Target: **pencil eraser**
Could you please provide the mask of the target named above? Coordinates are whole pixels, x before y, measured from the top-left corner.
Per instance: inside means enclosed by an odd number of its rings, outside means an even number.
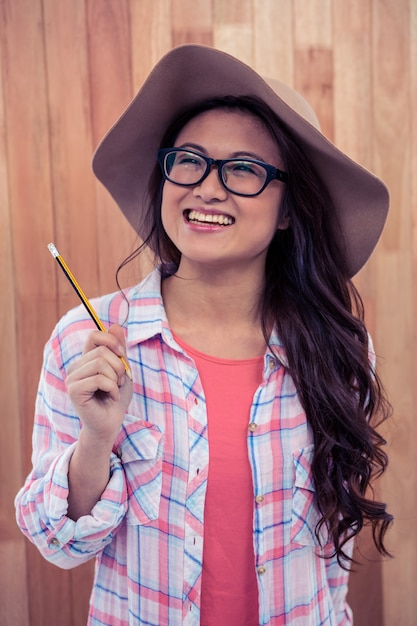
[[[53,243],[49,243],[48,246],[48,248],[53,257],[56,258],[59,256],[59,253],[56,247]]]

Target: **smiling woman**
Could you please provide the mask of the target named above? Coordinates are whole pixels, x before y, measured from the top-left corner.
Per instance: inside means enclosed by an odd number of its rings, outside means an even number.
[[[47,346],[37,401],[32,470],[16,499],[18,524],[48,560],[65,569],[95,557],[97,561],[88,624],[180,624],[210,626],[348,625],[353,621],[346,597],[354,538],[366,523],[371,525],[377,550],[386,555],[385,535],[391,519],[384,504],[370,497],[369,485],[386,467],[385,441],[375,428],[390,412],[375,366],[375,356],[365,324],[362,303],[351,279],[370,257],[385,224],[389,194],[381,181],[342,154],[318,130],[315,115],[298,93],[279,82],[270,84],[236,58],[205,46],[187,45],[172,50],[157,65],[133,101],[100,144],[92,166],[144,243],[128,261],[149,249],[155,256],[155,268],[138,286],[98,298],[93,304],[100,318],[110,326],[109,333],[89,332],[83,308],[72,309],[58,324]],[[121,358],[128,359],[134,383],[126,377]]]

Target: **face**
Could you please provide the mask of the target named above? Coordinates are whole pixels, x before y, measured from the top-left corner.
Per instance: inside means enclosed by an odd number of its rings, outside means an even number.
[[[284,228],[288,225],[279,219],[280,208],[286,185],[275,179],[257,196],[249,197],[238,196],[226,190],[220,181],[217,168],[213,167],[207,177],[200,183],[187,188],[165,181],[163,191],[161,212],[163,225],[168,235],[181,253],[180,268],[203,266],[212,266],[225,270],[229,267],[259,266],[263,270],[268,247],[277,229]],[[196,116],[180,131],[174,147],[187,148],[213,159],[248,158],[256,159],[283,169],[282,159],[275,140],[257,117],[249,113],[224,109],[214,109]]]

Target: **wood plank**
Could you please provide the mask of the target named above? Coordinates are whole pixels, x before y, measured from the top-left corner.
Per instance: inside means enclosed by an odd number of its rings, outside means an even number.
[[[95,201],[95,185],[90,164],[93,146],[89,94],[89,71],[87,53],[86,12],[84,0],[76,0],[72,3],[43,0],[47,78],[51,160],[51,179],[54,213],[54,235],[56,245],[89,297],[98,294],[97,231],[97,219]],[[60,270],[51,263],[49,274],[54,269],[58,270],[57,282],[59,298],[59,316],[68,311],[68,305],[80,304],[71,286]]]
[[[172,0],[172,41],[173,47],[185,43],[198,43],[208,45],[212,45],[212,23],[213,19],[211,2],[207,2],[207,0]]]
[[[45,246],[53,237],[53,223],[49,126],[41,2],[37,0],[23,0],[17,3],[12,0],[6,0],[2,5],[2,39],[5,89],[4,96],[7,131],[11,223],[14,257],[14,281],[16,309],[18,374],[20,403],[16,405],[15,414],[20,411],[23,430],[25,469],[29,467],[34,404],[43,346],[57,318],[57,312],[54,274],[51,270],[51,258]],[[31,626],[42,626],[47,623],[62,624],[62,599],[69,594],[68,572],[60,572],[48,565],[34,549],[29,553],[30,545],[26,542],[27,558],[29,613]],[[16,609],[23,598],[28,597],[23,594],[14,598]],[[42,568],[42,576],[34,576]],[[61,593],[54,593],[58,585]]]
[[[0,43],[0,283],[2,290],[2,305],[0,309],[0,326],[2,330],[2,358],[0,362],[0,378],[2,405],[2,441],[7,442],[0,457],[1,498],[0,517],[0,603],[0,623],[6,626],[17,624],[21,626],[29,626],[27,576],[25,553],[25,540],[19,531],[15,522],[14,498],[24,479],[22,463],[22,425],[19,413],[19,391],[18,380],[16,312],[14,290],[14,267],[8,178],[9,172],[7,156],[7,128],[3,89],[4,79],[3,39]],[[0,8],[0,22],[2,31],[6,23],[6,17]]]
[[[2,337],[2,358],[0,362],[0,379],[4,392],[2,396],[2,440],[8,444],[4,448],[4,452],[0,457],[0,477],[9,476],[8,480],[2,481],[2,505],[0,509],[0,543],[4,536],[19,538],[18,530],[14,521],[14,508],[13,503],[14,497],[23,480],[22,465],[22,427],[19,414],[19,396],[17,352],[16,312],[14,288],[14,268],[12,230],[9,199],[9,186],[8,181],[9,171],[7,157],[7,120],[4,105],[3,82],[3,50],[0,45],[0,281],[2,292],[2,300],[5,304],[0,310],[0,326],[3,330]]]
[[[372,124],[372,83],[371,60],[371,40],[369,36],[372,21],[371,0],[352,0],[348,3],[335,2],[333,6],[333,18],[334,40],[333,46],[334,62],[334,116],[335,130],[334,139],[337,146],[350,157],[369,169],[373,167],[371,134]]]
[[[315,0],[311,2],[307,0],[295,0],[294,5],[294,35],[295,73],[294,80],[296,89],[301,92],[313,108],[319,120],[322,131],[329,139],[333,139],[334,122],[333,117],[333,59],[331,14],[329,1]]]
[[[100,0],[88,0],[88,12],[87,17],[90,78],[90,99],[93,145],[96,146],[130,101],[132,97],[131,41],[128,0],[123,0],[116,3],[104,3]],[[115,279],[116,269],[120,263],[132,250],[135,240],[135,234],[104,187],[97,180],[95,184],[96,206],[96,224],[98,244],[98,268],[97,295],[117,290]]]
[[[14,315],[16,337],[15,354],[9,357],[18,364],[19,398],[12,413],[17,421],[19,412],[22,417],[22,436],[26,469],[30,458],[30,435],[32,426],[34,401],[39,368],[35,374],[33,369],[41,360],[43,344],[49,331],[42,323],[38,325],[37,311],[32,307],[51,295],[54,300],[54,288],[43,279],[50,267],[48,256],[38,244],[42,239],[51,237],[52,229],[47,111],[45,98],[46,88],[43,58],[42,41],[35,24],[41,20],[40,2],[26,2],[16,3],[9,1],[2,3],[2,58],[4,89],[4,116],[7,129],[6,142],[9,196],[5,204],[10,212],[7,235],[10,239],[8,246],[6,240],[4,252],[9,251],[10,257],[8,268],[13,274],[14,301],[9,302],[7,315]],[[50,309],[45,308],[42,318],[50,321],[55,317],[56,309],[54,301]]]
[[[73,626],[73,613],[70,601],[71,595],[71,571],[61,570],[50,564],[40,556],[37,550],[31,543],[27,542],[26,549],[29,589],[29,626],[44,626],[50,624],[56,626]]]
[[[411,418],[415,425],[416,419],[416,398],[415,384],[417,373],[417,351],[415,325],[417,306],[417,175],[417,120],[416,116],[417,106],[417,1],[409,0],[409,53],[408,57],[410,64],[409,86],[407,90],[409,94],[410,134],[407,146],[410,151],[410,195],[409,202],[411,210],[410,230],[412,239],[411,244],[412,299],[412,308],[414,320],[413,332],[410,336],[408,351],[412,351],[412,368],[414,382],[412,386],[411,403],[409,410]],[[394,592],[392,588],[396,572],[389,572],[385,580],[386,598],[384,609],[387,616],[386,624],[388,625],[388,619],[395,618],[395,611],[398,607],[397,601],[392,602],[391,598]],[[414,582],[411,577],[409,585],[411,595],[408,616],[412,615],[411,620],[415,620],[417,612],[417,601]],[[408,458],[415,469],[415,459],[417,455],[416,436],[410,443]],[[410,483],[413,495],[416,493],[416,486],[417,478],[414,474]],[[411,504],[413,519],[411,528],[415,527],[414,522],[416,518],[417,503],[415,501],[413,508]],[[415,532],[411,532],[414,538],[413,554],[414,560],[417,551],[416,546],[417,541]],[[408,555],[404,550],[400,558],[407,559]],[[413,569],[411,575],[415,577],[416,573]],[[408,584],[404,577],[404,584]],[[402,526],[405,530],[406,523]]]
[[[220,0],[214,0],[213,6],[215,25],[218,27],[222,25],[229,25],[238,29],[240,25],[250,25],[252,18],[252,2],[247,0],[240,1],[238,0],[230,0],[227,2],[223,2]]]
[[[369,626],[372,624],[384,625],[382,594],[382,575],[381,558],[378,554],[373,542],[371,532],[366,528],[360,535],[356,542],[356,547],[354,553],[354,557],[357,563],[350,575],[348,597],[348,601],[353,613],[354,621],[355,626]]]
[[[410,111],[414,113],[411,115],[410,144],[410,169],[413,173],[417,172],[417,121],[415,113],[417,110],[417,2],[410,0],[410,53],[409,57],[410,61]],[[417,291],[416,287],[417,283],[417,211],[414,209],[412,213],[411,223],[412,245],[411,243],[412,257],[411,261],[413,276],[413,312],[417,311]],[[410,179],[410,203],[411,207],[417,207],[417,177],[413,174]],[[414,371],[417,371],[417,350],[414,350],[415,357],[414,364]]]
[[[294,37],[297,47],[327,48],[331,48],[333,44],[332,15],[333,0],[294,0],[292,4],[294,13]]]
[[[121,0],[116,3],[104,3],[100,0],[87,0],[87,16],[88,47],[90,79],[93,142],[95,146],[120,113],[120,107],[128,104],[132,96],[131,75],[131,39],[129,19],[129,5],[128,0]]]
[[[352,158],[372,170],[372,103],[371,40],[369,36],[372,17],[370,0],[354,0],[348,4],[337,2],[333,3],[334,103],[334,139],[337,146]],[[382,570],[381,559],[374,548],[370,529],[365,529],[357,542],[360,547],[355,553],[355,557],[361,563],[354,570],[350,577],[349,590],[349,600],[357,626],[367,626],[372,623],[383,625],[382,578]],[[374,261],[373,259],[355,280],[364,301],[368,329],[373,335],[375,328],[375,285],[372,272]]]
[[[382,597],[382,576],[381,559],[378,555],[372,540],[371,533],[363,530],[360,537],[357,541],[359,547],[355,549],[354,556],[358,562],[350,576],[349,584],[348,601],[353,613],[353,617],[355,626],[369,626],[373,624],[380,626],[384,626],[383,606]]]
[[[286,0],[253,0],[253,27],[254,49],[253,68],[265,77],[276,78],[289,85],[293,85],[294,79],[293,33],[294,23],[291,3]]]
[[[376,171],[387,183],[391,193],[391,212],[378,250],[376,280],[377,341],[386,360],[384,367],[385,379],[395,413],[389,428],[390,442],[390,469],[383,481],[383,494],[396,518],[389,543],[395,558],[383,564],[383,595],[385,624],[413,624],[417,611],[417,595],[410,590],[410,581],[415,581],[417,574],[416,534],[410,531],[410,520],[415,520],[417,505],[417,465],[409,460],[416,457],[417,438],[416,407],[415,311],[413,307],[416,286],[410,235],[415,224],[415,209],[410,202],[412,191],[410,182],[414,176],[409,146],[411,129],[415,124],[415,112],[410,106],[410,63],[411,59],[410,4],[407,0],[373,0],[373,54],[374,150]]]
[[[26,584],[27,573],[24,542],[19,539],[18,540],[0,541],[0,563],[3,565],[0,569],[0,623],[4,626],[35,626],[29,621],[28,600],[28,594]],[[7,567],[3,566],[7,563]]]
[[[213,44],[217,48],[235,56],[249,65],[253,65],[252,9],[252,4],[251,0],[229,0],[225,2],[222,0],[212,0],[213,6]]]
[[[135,94],[154,66],[172,47],[173,36],[172,32],[173,8],[171,1],[167,0],[156,0],[152,2],[137,2],[133,1],[130,6],[131,50],[133,93]],[[150,255],[141,255],[141,257],[128,265],[121,274],[122,284],[125,286],[130,285],[140,280],[151,269]],[[125,238],[124,257],[141,243],[138,239],[131,245],[132,238],[130,234],[128,239]]]
[[[12,225],[16,258],[16,287],[19,293],[33,294],[50,292],[50,285],[42,279],[50,274],[50,261],[39,246],[33,246],[34,241],[48,240],[53,230],[49,145],[49,128],[46,96],[47,92],[44,51],[41,31],[37,25],[42,22],[40,0],[23,0],[18,3],[8,0],[3,3],[3,40],[5,100],[8,134],[7,138],[8,148],[10,199],[13,221]]]
[[[333,140],[334,125],[333,116],[333,52],[329,49],[317,48],[295,49],[295,87],[306,99],[312,107],[316,114],[319,121],[321,130],[328,139]]]
[[[138,90],[157,61],[173,47],[172,22],[172,4],[170,0],[154,0],[150,2],[139,2],[131,0],[130,9],[131,39],[132,71],[134,93]]]
[[[70,601],[72,618],[72,622],[68,622],[68,626],[83,626],[87,623],[89,606],[89,602],[91,594],[94,577],[94,572],[95,560],[90,561],[81,565],[71,572],[70,589]]]

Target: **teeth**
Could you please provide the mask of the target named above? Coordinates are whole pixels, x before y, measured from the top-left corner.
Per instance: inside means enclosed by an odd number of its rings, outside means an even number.
[[[198,222],[211,223],[215,223],[226,226],[232,224],[234,220],[230,217],[225,215],[211,214],[206,214],[195,210],[191,210],[188,215],[189,221]]]

